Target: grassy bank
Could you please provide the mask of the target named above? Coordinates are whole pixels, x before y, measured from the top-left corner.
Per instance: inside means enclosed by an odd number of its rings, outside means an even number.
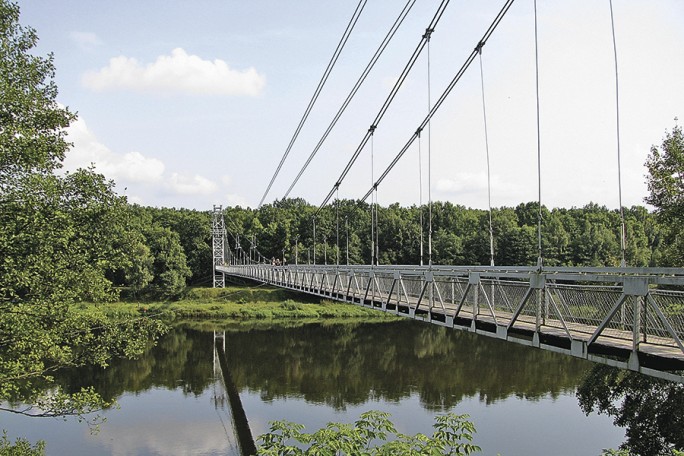
[[[389,314],[351,304],[318,298],[313,296],[267,286],[246,287],[242,286],[230,286],[222,289],[206,288],[191,288],[183,300],[172,302],[119,302],[87,305],[96,307],[108,314],[121,316],[138,315],[155,315],[171,321],[194,320],[258,320],[305,319],[309,320],[336,319],[390,320],[398,318]]]

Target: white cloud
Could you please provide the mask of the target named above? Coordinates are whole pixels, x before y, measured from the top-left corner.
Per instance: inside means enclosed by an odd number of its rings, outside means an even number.
[[[246,198],[240,195],[236,194],[225,194],[224,198],[228,206],[240,206],[244,208],[249,207],[249,203],[247,202]]]
[[[443,192],[449,194],[472,193],[480,193],[487,190],[487,178],[485,173],[478,173],[472,174],[460,173],[452,178],[442,178],[437,181],[436,187],[437,191]]]
[[[130,202],[140,204],[169,204],[161,200],[171,195],[176,196],[204,196],[214,194],[219,187],[214,182],[200,175],[183,175],[176,172],[168,174],[164,163],[156,158],[148,157],[137,151],[122,153],[115,153],[99,141],[83,119],[80,118],[68,128],[68,139],[73,142],[74,146],[67,154],[64,162],[64,171],[71,171],[93,165],[97,172],[102,173],[106,178],[114,180],[120,193],[125,194]]]
[[[439,200],[445,200],[454,201],[469,207],[486,208],[488,191],[486,172],[462,172],[452,174],[447,178],[438,178],[434,188],[435,192],[434,199]],[[523,201],[530,201],[533,195],[528,188],[516,181],[504,180],[501,176],[491,175],[491,203],[493,207],[508,205],[514,206]]]
[[[168,182],[168,187],[175,193],[183,195],[209,195],[213,193],[217,190],[217,186],[213,181],[196,174],[192,176],[186,176],[176,173],[172,173]]]
[[[206,95],[245,96],[258,96],[265,86],[265,77],[252,67],[245,70],[235,70],[229,67],[227,63],[218,59],[211,61],[187,53],[181,48],[176,48],[168,55],[159,56],[154,62],[144,66],[134,58],[121,56],[110,59],[109,65],[97,71],[86,72],[81,81],[85,87],[97,91],[122,89],[142,92],[183,93]]]
[[[146,157],[139,152],[130,152],[122,154],[114,153],[106,146],[98,141],[94,134],[89,130],[85,121],[81,117],[68,128],[69,140],[74,143],[74,147],[68,152],[64,162],[65,170],[73,170],[94,164],[97,171],[120,183],[155,183],[161,181],[165,168],[164,163],[157,159]]]
[[[80,48],[85,51],[92,51],[97,47],[103,44],[99,37],[95,33],[87,32],[82,32],[74,31],[69,34],[70,39]]]

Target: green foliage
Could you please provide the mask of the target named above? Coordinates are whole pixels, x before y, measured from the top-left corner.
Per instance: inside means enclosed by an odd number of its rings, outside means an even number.
[[[209,319],[213,320],[222,319],[244,320],[255,319],[275,320],[286,319],[307,319],[311,320],[334,319],[394,320],[398,318],[389,313],[385,313],[347,303],[335,302],[308,303],[296,302],[290,299],[278,302],[249,301],[245,298],[237,296],[232,300],[208,301],[198,301],[183,299],[177,301],[164,303],[146,302],[141,307],[141,303],[115,303],[92,305],[109,315],[127,316],[148,315],[167,321],[189,319]]]
[[[611,449],[604,449],[601,454],[601,456],[630,456],[634,454],[627,450],[623,449],[617,449],[619,450]],[[672,450],[661,454],[664,456],[670,455],[673,456],[684,456],[684,451],[679,451],[675,449]]]
[[[684,136],[681,126],[675,125],[671,132],[667,132],[660,148],[656,146],[652,146],[650,154],[645,164],[649,172],[647,183],[650,194],[645,198],[646,202],[657,208],[659,214],[669,219],[684,219]]]
[[[46,58],[35,56],[32,51],[38,41],[34,30],[19,25],[19,6],[4,0],[0,0],[0,227],[0,388],[0,402],[21,405],[22,413],[34,416],[81,415],[103,406],[97,395],[88,390],[66,393],[55,387],[52,374],[61,367],[94,364],[104,366],[114,357],[134,357],[164,329],[161,323],[145,318],[118,320],[97,312],[84,313],[75,311],[75,303],[85,300],[107,301],[118,298],[109,276],[126,267],[134,244],[125,222],[125,200],[114,193],[112,183],[90,169],[55,175],[69,146],[64,137],[64,129],[76,116],[58,105],[52,56]]]
[[[19,438],[12,444],[5,431],[3,431],[3,435],[0,441],[0,456],[43,456],[45,453],[45,442],[41,441],[33,445],[25,439]]]
[[[468,415],[447,414],[436,416],[433,435],[429,437],[423,434],[410,436],[398,433],[390,419],[390,414],[378,411],[369,411],[361,414],[355,424],[330,423],[325,427],[309,434],[303,432],[304,426],[286,421],[274,421],[270,423],[270,431],[259,437],[260,444],[258,450],[258,455],[428,455],[467,455],[480,451],[479,447],[471,443],[475,428],[473,424],[467,420]]]
[[[663,262],[670,266],[684,266],[684,238],[681,227],[684,222],[684,136],[681,126],[675,125],[671,132],[667,132],[660,148],[654,145],[645,164],[648,170],[647,180],[649,195],[645,198],[646,202],[654,206],[663,227],[665,250],[663,254]]]
[[[619,211],[590,203],[581,208],[542,210],[542,250],[545,264],[552,266],[619,266],[621,261],[620,241],[621,221]],[[236,207],[225,209],[226,223],[234,237],[229,244],[233,250],[239,232],[242,251],[248,252],[251,244],[246,239],[254,240],[261,254],[268,258],[286,257],[289,263],[313,263],[313,214],[317,208],[300,199],[280,201],[254,209]],[[434,264],[473,265],[490,264],[489,212],[467,208],[447,202],[433,202],[433,246],[432,259]],[[327,264],[336,264],[338,251],[341,265],[346,263],[348,246],[350,264],[364,264],[370,262],[370,210],[367,204],[358,201],[341,200],[322,208],[316,217],[316,264],[324,263],[327,250]],[[397,203],[378,208],[379,228],[379,258],[381,264],[418,264],[420,260],[421,228],[420,222],[422,211],[423,261],[427,262],[428,237],[427,206],[402,207]],[[502,207],[492,209],[492,226],[495,265],[535,265],[538,257],[538,203],[525,203],[513,208]],[[626,261],[628,266],[656,266],[662,263],[666,249],[661,240],[662,229],[653,216],[644,207],[624,208],[626,227]],[[684,235],[674,233],[684,246]]]
[[[31,51],[36,45],[38,40],[35,30],[19,25],[19,6],[6,0],[1,0],[0,6],[0,189],[10,181],[33,172],[49,172],[59,167],[69,144],[64,140],[65,133],[63,129],[76,117],[68,109],[60,107],[56,101],[57,87],[52,79],[55,71],[52,54],[46,58],[34,55]]]
[[[181,246],[178,234],[170,229],[157,226],[152,226],[144,230],[151,255],[154,259],[152,265],[152,274],[153,278],[143,291],[156,298],[167,299],[176,299],[180,297],[186,288],[186,279],[190,277],[191,272],[186,263],[186,257]]]

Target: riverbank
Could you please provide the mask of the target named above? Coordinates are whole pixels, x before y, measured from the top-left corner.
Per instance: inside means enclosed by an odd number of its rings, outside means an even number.
[[[95,307],[106,314],[119,317],[132,316],[155,316],[167,321],[200,320],[300,320],[304,319],[315,320],[349,319],[382,320],[390,321],[400,318],[390,314],[348,303],[340,302],[278,288],[261,285],[252,287],[242,286],[229,286],[225,288],[191,288],[182,300],[170,302],[120,302],[89,304],[82,305],[83,309]]]

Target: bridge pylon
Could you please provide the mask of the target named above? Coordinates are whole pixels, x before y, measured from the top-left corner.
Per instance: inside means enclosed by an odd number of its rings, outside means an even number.
[[[221,205],[213,205],[212,222],[212,229],[213,273],[213,288],[225,288],[225,276],[223,272],[217,271],[216,266],[225,266],[225,242],[226,234],[224,217],[222,207]]]

